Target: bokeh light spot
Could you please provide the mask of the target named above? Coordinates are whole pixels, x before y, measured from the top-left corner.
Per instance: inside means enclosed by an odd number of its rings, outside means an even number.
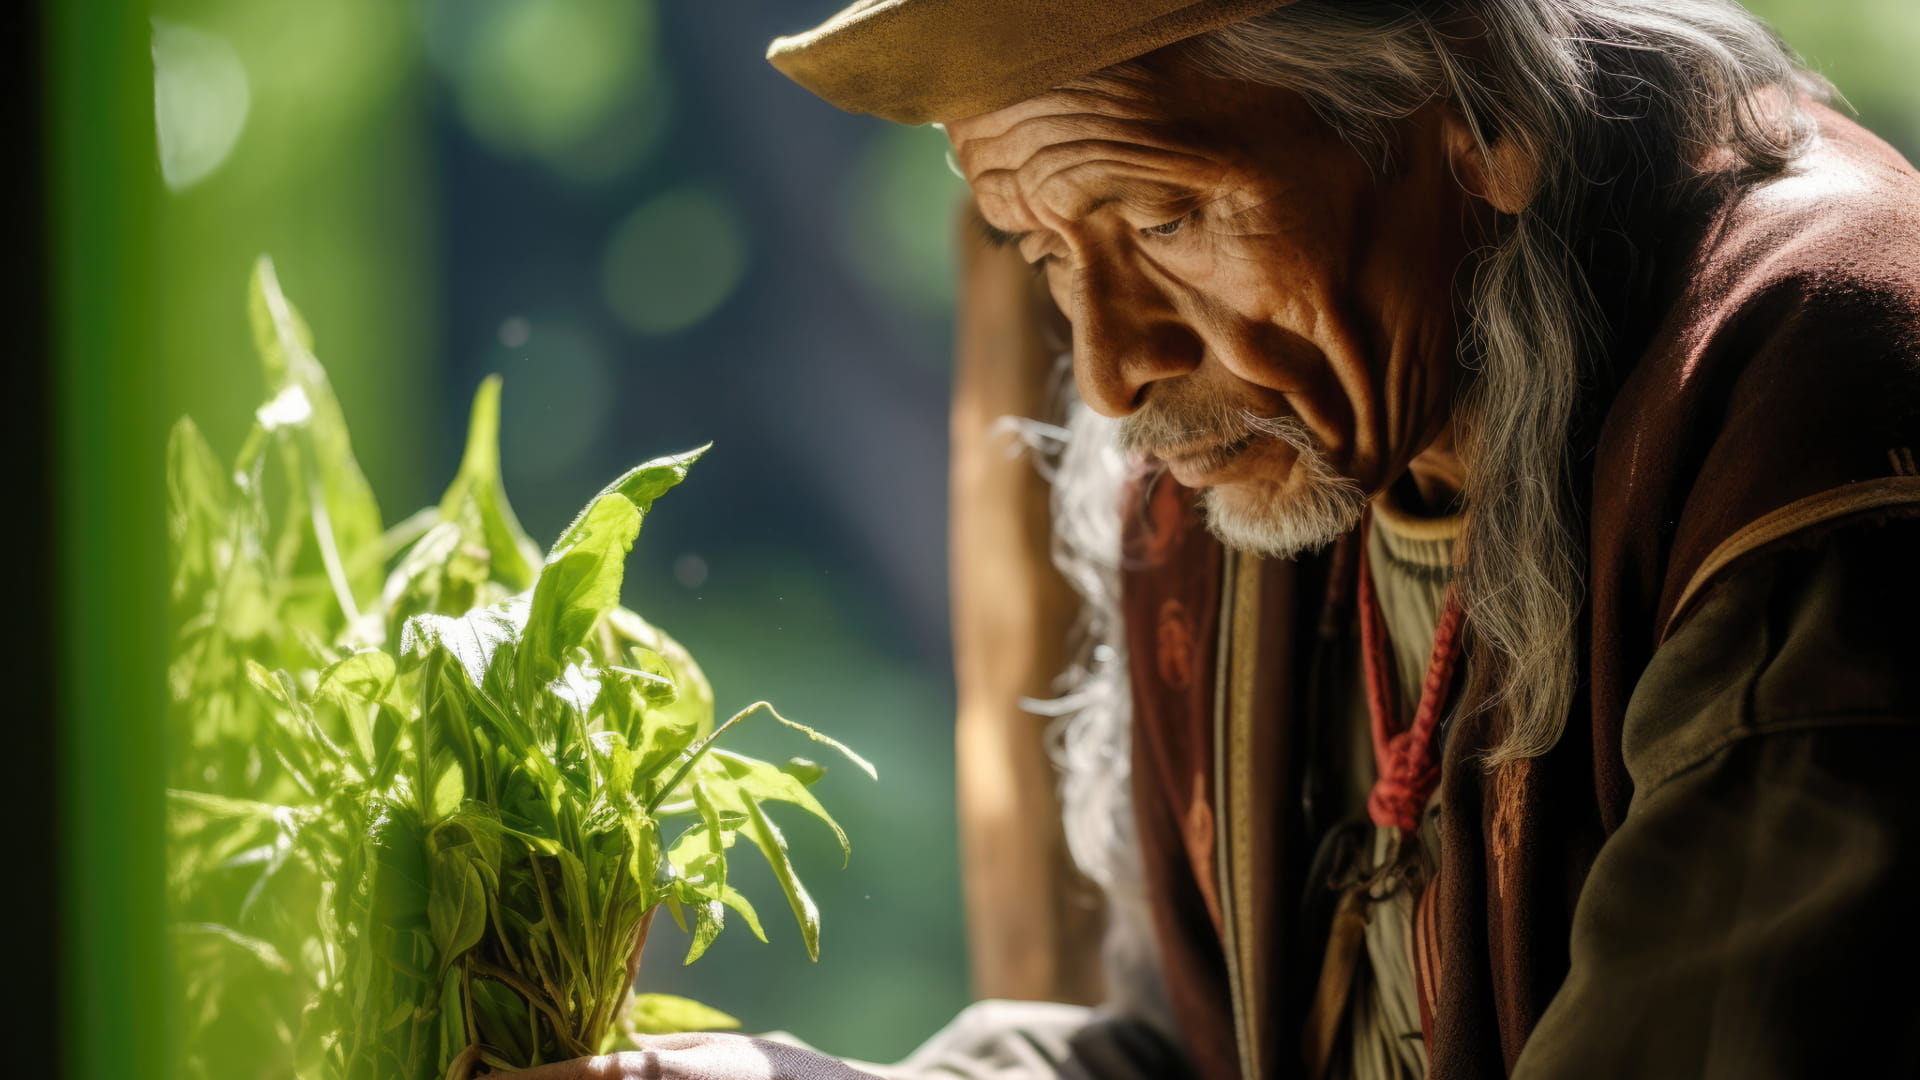
[[[697,324],[717,309],[739,285],[748,261],[744,227],[737,210],[717,193],[701,188],[684,188],[659,196],[630,214],[611,234],[602,265],[602,287],[607,304],[626,325],[645,334],[669,333]]]
[[[677,103],[672,82],[663,67],[655,63],[646,73],[643,85],[627,96],[593,135],[547,157],[548,163],[559,175],[582,185],[603,184],[628,173],[651,156],[668,135]]]
[[[503,461],[510,474],[509,487],[517,476],[540,480],[583,468],[582,460],[604,431],[616,393],[604,350],[586,332],[569,325],[550,327],[543,324],[540,335],[530,337],[524,348],[503,357],[498,367],[504,377],[501,432]]]
[[[246,71],[234,49],[218,35],[156,18],[153,22],[152,53],[154,68],[156,137],[163,181],[171,191],[180,192],[213,174],[228,157],[244,129],[250,105],[250,89]]]
[[[847,178],[841,204],[841,252],[854,273],[883,296],[919,315],[938,317],[951,312],[955,287],[954,219],[965,184],[951,170],[946,159],[950,146],[944,134],[932,127],[910,128],[890,126],[879,127]]]
[[[429,54],[449,77],[462,117],[477,137],[502,152],[530,154],[555,159],[580,153],[583,145],[599,137],[647,92],[654,55],[654,12],[649,0],[430,0],[426,7],[425,28]]]
[[[696,589],[705,583],[709,575],[709,567],[705,560],[697,555],[689,553],[679,556],[673,565],[672,572],[677,582],[687,589]]]
[[[497,337],[501,344],[509,348],[519,348],[527,344],[531,335],[531,326],[528,320],[519,316],[512,316],[503,321],[497,331]]]

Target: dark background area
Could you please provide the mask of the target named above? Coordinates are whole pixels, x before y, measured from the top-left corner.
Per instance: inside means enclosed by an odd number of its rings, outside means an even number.
[[[13,1045],[58,1028],[60,911],[58,836],[48,825],[55,820],[57,791],[46,763],[56,760],[55,640],[48,630],[56,618],[54,577],[46,572],[54,557],[54,474],[43,465],[53,457],[49,289],[44,271],[49,252],[45,213],[47,175],[37,167],[0,171],[0,238],[10,268],[0,295],[0,325],[7,326],[6,409],[0,432],[0,497],[26,525],[8,531],[4,557],[14,572],[9,604],[12,614],[0,643],[12,722],[8,746],[19,762],[32,763],[0,788],[0,820],[16,823],[9,861],[16,881],[44,883],[50,887],[11,889],[0,908],[12,925],[36,928],[19,939],[8,963],[16,989],[7,993],[4,1029]],[[10,146],[36,148],[28,159],[35,167],[43,159],[45,82],[41,45],[42,23],[37,5],[22,4],[0,15],[0,99],[11,104],[0,116],[0,137]],[[61,1064],[59,1045],[49,1046],[45,1067],[57,1073]]]

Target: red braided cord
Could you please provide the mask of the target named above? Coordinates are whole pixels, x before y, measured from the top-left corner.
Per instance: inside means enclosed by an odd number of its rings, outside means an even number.
[[[1396,731],[1393,690],[1389,672],[1386,632],[1373,589],[1366,542],[1362,540],[1359,573],[1359,605],[1363,662],[1377,775],[1368,800],[1369,815],[1377,826],[1397,828],[1408,834],[1417,829],[1421,813],[1438,785],[1440,772],[1435,737],[1459,658],[1462,612],[1452,585],[1447,589],[1421,694],[1412,722],[1405,731]]]

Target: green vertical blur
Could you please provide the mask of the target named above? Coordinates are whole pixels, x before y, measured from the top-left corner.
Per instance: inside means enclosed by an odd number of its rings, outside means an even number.
[[[431,156],[415,5],[384,0],[147,0],[156,24],[228,49],[244,73],[246,110],[240,133],[210,173],[179,189],[161,188],[151,280],[157,319],[149,357],[165,369],[168,413],[190,414],[222,456],[237,448],[261,396],[243,300],[249,271],[258,254],[272,255],[281,281],[317,333],[316,347],[353,426],[357,454],[385,508],[419,506],[439,493],[426,459],[441,433],[431,402],[437,389],[433,310]]]
[[[81,1080],[134,1080],[165,1075],[169,1027],[164,986],[164,938],[160,719],[164,716],[165,621],[161,387],[163,373],[149,361],[153,298],[148,283],[156,177],[147,22],[139,4],[118,0],[67,0],[47,6],[53,220],[58,472],[60,693],[62,708],[61,829],[64,849],[65,1061],[67,1074]]]
[[[376,0],[69,0],[45,6],[56,369],[60,746],[64,1072],[84,1080],[175,1076],[179,1019],[168,961],[163,778],[168,749],[166,679],[168,647],[165,431],[178,414],[193,412],[223,457],[233,451],[261,395],[244,309],[247,273],[256,254],[272,254],[310,315],[376,488],[404,506],[423,502],[429,486],[427,449],[439,442],[428,394],[435,372],[428,139],[411,5]]]

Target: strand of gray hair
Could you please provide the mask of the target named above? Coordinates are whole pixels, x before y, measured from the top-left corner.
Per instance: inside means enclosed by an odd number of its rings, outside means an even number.
[[[1122,497],[1130,463],[1116,436],[1116,423],[1081,403],[1073,387],[1071,357],[1061,357],[1056,369],[1055,408],[1060,424],[1012,416],[1001,421],[1031,452],[1034,465],[1050,483],[1052,561],[1081,601],[1070,664],[1055,681],[1056,698],[1022,700],[1027,711],[1049,718],[1048,745],[1058,772],[1064,836],[1076,867],[1100,888],[1108,907],[1102,954],[1107,1007],[1172,1032],[1172,1020],[1161,984],[1131,799],[1131,695],[1120,596]]]

